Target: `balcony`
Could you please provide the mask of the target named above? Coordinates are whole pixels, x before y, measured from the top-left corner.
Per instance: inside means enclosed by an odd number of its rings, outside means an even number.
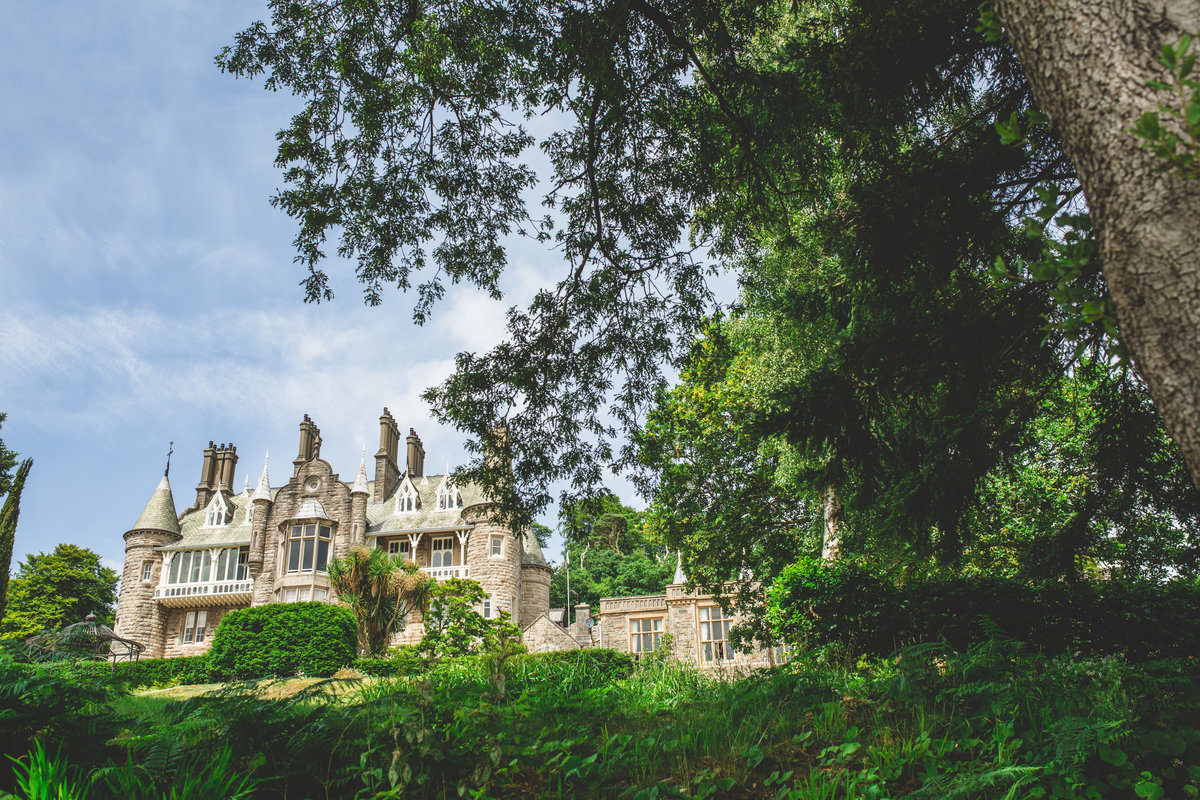
[[[168,607],[190,607],[249,604],[252,596],[253,580],[246,579],[234,581],[222,581],[206,583],[163,585],[156,587],[154,597],[161,605]]]
[[[457,578],[470,578],[470,569],[469,565],[452,565],[454,566],[432,567],[422,567],[421,571],[427,575],[436,579]]]

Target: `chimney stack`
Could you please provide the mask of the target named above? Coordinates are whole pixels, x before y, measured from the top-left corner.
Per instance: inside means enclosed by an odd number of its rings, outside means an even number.
[[[422,477],[425,454],[425,450],[419,436],[415,433],[415,429],[411,428],[406,440],[407,446],[407,472],[410,477]]]
[[[236,447],[231,443],[227,447],[223,447],[219,454],[220,463],[216,481],[218,490],[232,492],[234,478],[237,459]]]
[[[203,452],[203,461],[201,477],[196,489],[197,493],[195,508],[201,508],[206,507],[216,489],[217,463],[216,448],[211,440]]]
[[[395,420],[385,406],[380,419],[380,447],[375,456],[376,462],[373,502],[381,502],[392,493],[399,481],[400,473],[398,462],[399,429]]]
[[[295,469],[295,475],[299,473],[301,466],[319,456],[321,440],[319,429],[312,420],[309,415],[305,414],[300,425],[300,434],[298,454],[294,461]]]

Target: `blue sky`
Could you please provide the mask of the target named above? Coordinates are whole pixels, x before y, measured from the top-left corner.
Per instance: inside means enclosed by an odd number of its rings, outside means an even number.
[[[281,483],[296,452],[299,420],[308,412],[322,429],[323,454],[346,479],[356,473],[361,445],[377,448],[379,411],[388,405],[404,430],[414,426],[424,439],[430,472],[464,460],[460,433],[434,426],[418,395],[448,375],[456,351],[488,349],[503,332],[504,309],[563,272],[553,253],[514,242],[502,304],[465,289],[451,291],[424,328],[411,325],[411,300],[393,293],[380,308],[365,308],[349,268],[330,271],[337,297],[332,304],[304,305],[291,245],[295,225],[267,202],[280,180],[273,166],[275,135],[299,106],[297,99],[218,72],[212,58],[234,34],[265,14],[265,2],[67,2],[48,1],[0,6],[0,77],[4,85],[0,134],[0,410],[9,414],[0,438],[36,463],[23,498],[13,562],[66,541],[95,549],[114,567],[123,561],[123,533],[133,524],[161,475],[169,440],[175,443],[170,477],[179,511],[192,502],[207,441],[238,446],[237,489],[247,475],[255,482],[267,449],[272,455],[274,485]],[[614,482],[617,492],[629,496],[628,484]]]

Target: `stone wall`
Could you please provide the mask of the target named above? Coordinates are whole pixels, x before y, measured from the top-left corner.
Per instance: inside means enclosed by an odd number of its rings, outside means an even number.
[[[521,597],[520,618],[522,626],[527,626],[539,617],[548,612],[552,571],[549,567],[538,565],[528,564],[521,567]]]
[[[522,641],[530,653],[550,652],[564,650],[580,649],[580,646],[570,634],[560,626],[550,620],[548,616],[543,612],[527,626],[522,635]]]
[[[161,531],[135,530],[125,534],[126,550],[116,612],[117,621],[115,631],[120,636],[134,640],[146,646],[145,657],[157,657],[163,654],[163,629],[164,617],[163,610],[154,599],[154,592],[161,576],[162,564],[162,554],[153,548],[177,542],[179,535]],[[143,582],[142,577],[143,564],[147,560],[153,564],[150,580]]]
[[[218,606],[201,609],[195,608],[176,608],[164,609],[164,647],[161,655],[165,657],[199,655],[205,653],[210,647],[218,625],[225,613],[234,609],[230,607]],[[182,637],[186,616],[190,612],[196,612],[202,610],[207,612],[205,639],[202,643],[183,644]]]
[[[468,542],[467,563],[470,567],[471,578],[479,583],[491,599],[493,612],[506,611],[512,615],[512,621],[518,625],[522,624],[520,601],[522,593],[518,543],[509,529],[485,518],[478,521],[471,533]],[[491,535],[503,536],[504,548],[502,557],[493,557],[490,553]]]

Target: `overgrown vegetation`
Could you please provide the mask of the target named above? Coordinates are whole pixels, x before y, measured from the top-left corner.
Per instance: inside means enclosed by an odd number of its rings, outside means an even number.
[[[635,662],[610,650],[515,656],[504,665],[508,700],[499,701],[480,655],[444,660],[422,674],[386,679],[320,683],[288,698],[271,693],[271,682],[236,684],[183,701],[127,694],[118,685],[67,664],[26,667],[0,659],[0,696],[7,753],[25,753],[4,782],[8,788],[55,784],[57,796],[18,788],[16,797],[213,797],[684,797],[807,798],[960,797],[979,798],[1190,797],[1200,788],[1200,691],[1193,659],[1130,663],[1117,656],[1089,658],[1032,652],[1009,640],[992,639],[961,654],[939,645],[911,646],[888,658],[842,662],[817,649],[780,668],[743,677],[705,676],[664,656]]]

